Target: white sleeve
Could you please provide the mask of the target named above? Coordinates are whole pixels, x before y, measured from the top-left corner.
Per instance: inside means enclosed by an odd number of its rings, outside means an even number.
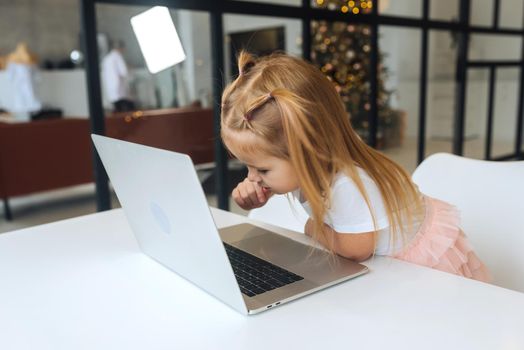
[[[118,55],[115,61],[116,68],[118,72],[118,75],[122,78],[126,78],[128,74],[128,71],[127,66],[122,55]]]
[[[369,200],[372,208],[376,224],[374,227],[372,216],[364,198],[353,181],[348,176],[341,176],[335,183],[332,189],[332,198],[331,205],[326,214],[326,223],[339,233],[360,233],[376,231],[383,229],[389,226],[389,221],[383,203],[381,194],[378,188],[372,179],[367,176],[361,176]]]

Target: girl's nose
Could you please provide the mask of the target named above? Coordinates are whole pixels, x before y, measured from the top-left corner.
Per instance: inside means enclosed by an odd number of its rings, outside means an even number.
[[[260,180],[260,176],[259,176],[257,171],[253,169],[248,168],[248,180],[252,181],[253,182],[259,182]]]

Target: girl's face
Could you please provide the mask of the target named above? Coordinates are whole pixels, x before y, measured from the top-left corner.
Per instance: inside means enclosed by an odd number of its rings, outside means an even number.
[[[290,162],[273,156],[269,156],[262,152],[258,152],[255,154],[235,154],[236,157],[242,162],[247,165],[248,171],[248,179],[253,182],[255,182],[265,189],[277,194],[284,194],[298,189],[299,188],[297,176]]]

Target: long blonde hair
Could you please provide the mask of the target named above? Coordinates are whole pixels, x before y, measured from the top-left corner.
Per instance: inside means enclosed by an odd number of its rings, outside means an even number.
[[[348,115],[340,97],[331,82],[314,66],[300,59],[282,54],[274,54],[257,59],[243,50],[238,57],[239,76],[225,88],[222,97],[221,134],[226,146],[231,142],[232,133],[247,133],[254,142],[234,146],[248,152],[265,152],[270,155],[289,161],[296,172],[302,194],[310,204],[314,226],[314,239],[326,234],[323,221],[330,201],[332,181],[337,173],[342,172],[352,179],[363,196],[371,212],[376,229],[373,209],[357,169],[361,168],[373,179],[380,191],[391,227],[391,242],[395,242],[404,222],[403,210],[415,203],[420,205],[418,192],[409,175],[396,163],[364,143],[351,126]],[[408,211],[407,216],[410,222],[412,217]]]

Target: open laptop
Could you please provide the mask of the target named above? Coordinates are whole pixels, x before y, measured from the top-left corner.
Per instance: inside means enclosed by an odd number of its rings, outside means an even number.
[[[236,310],[244,314],[254,314],[363,274],[369,270],[365,266],[294,241],[251,224],[243,224],[217,229],[193,164],[187,155],[92,134],[94,143],[137,240],[143,252]]]

